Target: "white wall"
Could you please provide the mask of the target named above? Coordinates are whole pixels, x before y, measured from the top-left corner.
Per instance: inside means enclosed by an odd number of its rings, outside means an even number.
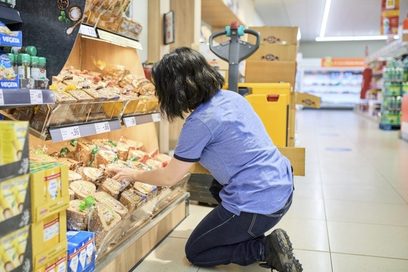
[[[334,57],[365,57],[365,49],[368,45],[368,53],[370,54],[378,50],[387,44],[385,41],[356,41],[354,42],[349,41],[345,42],[300,42],[299,52],[301,52],[304,58],[311,58]]]
[[[133,0],[131,8],[131,13],[132,19],[136,20],[139,23],[143,26],[143,29],[141,35],[139,36],[139,40],[143,46],[143,50],[139,51],[139,55],[143,63],[147,60],[148,40],[148,0]]]

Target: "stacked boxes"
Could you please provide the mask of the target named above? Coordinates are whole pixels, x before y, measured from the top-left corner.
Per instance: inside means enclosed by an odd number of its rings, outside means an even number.
[[[1,121],[0,124],[0,271],[29,271],[31,268],[31,244],[30,225],[31,220],[30,203],[29,178],[28,171],[28,122]]]
[[[79,231],[70,231],[67,233],[68,245],[68,272],[89,272],[94,271],[95,267],[96,248],[95,245],[95,235],[93,232]]]
[[[295,86],[296,70],[297,67],[296,60],[298,45],[298,40],[297,40],[299,29],[296,27],[251,27],[251,29],[260,33],[260,47],[246,62],[246,82],[261,83],[289,82],[293,88]],[[255,39],[253,36],[249,36],[249,43],[255,43]]]
[[[66,211],[69,202],[68,183],[68,170],[66,166],[55,163],[33,163],[30,168],[31,170],[31,190],[32,194],[31,211],[33,216],[32,231],[32,235],[33,239],[32,244],[33,261],[34,271],[66,271],[66,252],[67,248],[66,229]]]

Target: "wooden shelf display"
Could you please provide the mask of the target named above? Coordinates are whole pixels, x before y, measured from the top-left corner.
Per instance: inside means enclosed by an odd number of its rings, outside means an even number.
[[[237,15],[233,13],[233,11],[225,4],[223,0],[203,0],[201,2],[202,16],[202,20],[211,26],[215,28],[223,28],[228,25],[235,21],[237,21],[241,25],[246,25],[243,21],[239,19]]]

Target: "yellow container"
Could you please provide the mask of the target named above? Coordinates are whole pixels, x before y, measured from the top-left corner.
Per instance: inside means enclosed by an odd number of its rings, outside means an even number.
[[[3,165],[15,162],[20,160],[22,156],[22,152],[25,144],[28,127],[28,122],[5,121],[1,121],[0,124],[0,166]]]
[[[62,212],[52,215],[41,221],[36,223],[32,223],[32,244],[33,262],[33,266],[39,268],[45,266],[49,264],[59,256],[64,249],[65,253],[67,249],[66,226],[67,226],[66,219],[66,211],[62,211]]]
[[[40,166],[37,164],[35,168],[31,168],[31,196],[33,222],[38,222],[52,214],[57,213],[68,208],[69,202],[68,179],[68,170],[67,166],[56,163],[48,163]]]
[[[67,255],[66,250],[62,250],[58,253],[57,253],[55,258],[54,258],[44,265],[40,267],[34,267],[34,272],[63,272],[67,271]]]
[[[0,183],[0,222],[1,222],[7,219],[15,216],[19,214],[23,211],[24,204],[28,188],[29,176],[28,174],[9,179]]]
[[[251,88],[252,94],[245,96],[256,112],[262,121],[270,137],[275,145],[279,147],[285,147],[288,143],[288,130],[290,97],[292,89],[290,83],[240,83],[238,87],[244,87]]]
[[[27,246],[27,242],[29,230],[29,226],[26,226],[11,233],[5,236],[0,239],[0,271],[10,271],[18,267],[22,264],[26,250]]]

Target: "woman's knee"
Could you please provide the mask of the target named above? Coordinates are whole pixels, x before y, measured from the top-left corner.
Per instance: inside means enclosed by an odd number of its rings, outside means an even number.
[[[193,246],[191,239],[189,239],[186,244],[185,249],[185,253],[186,257],[190,263],[195,264],[196,262],[196,258],[198,255],[198,253]]]

